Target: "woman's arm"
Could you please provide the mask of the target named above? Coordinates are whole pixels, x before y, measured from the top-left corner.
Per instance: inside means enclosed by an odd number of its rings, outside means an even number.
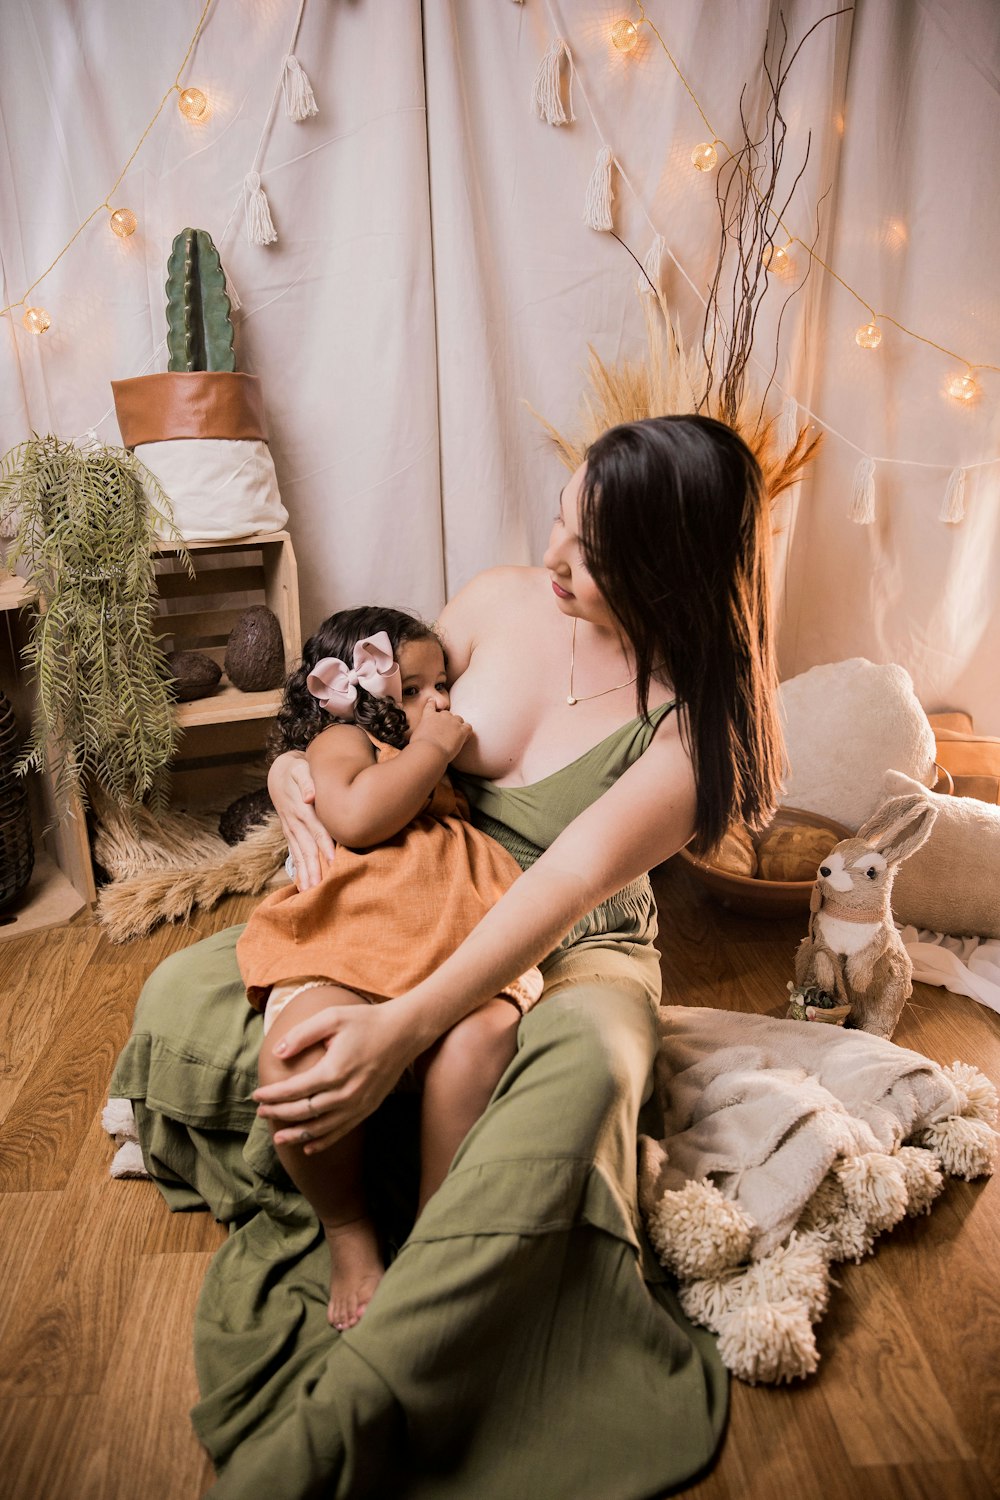
[[[315,808],[321,824],[337,842],[353,848],[367,848],[393,837],[419,812],[471,731],[462,719],[428,701],[407,745],[393,758],[377,763],[371,743],[362,730],[351,725],[334,725],[316,737],[307,748],[306,759],[316,787]]]
[[[392,1002],[369,1009],[354,1007],[323,1012],[287,1032],[284,1055],[290,1056],[319,1041],[327,1047],[323,1059],[288,1082],[257,1091],[263,1113],[292,1125],[310,1118],[310,1134],[323,1145],[330,1144],[378,1106],[405,1067],[451,1027],[531,965],[548,954],[581,916],[684,845],[693,834],[695,807],[694,774],[675,727],[672,734],[659,733],[645,753],[608,792],[570,824],[538,861],[513,885],[456,950],[427,980]]]

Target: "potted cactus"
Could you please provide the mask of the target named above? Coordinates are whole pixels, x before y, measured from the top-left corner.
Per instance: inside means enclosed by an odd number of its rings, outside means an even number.
[[[173,241],[166,284],[169,364],[167,372],[111,382],[123,442],[147,466],[171,500],[177,528],[186,540],[228,540],[255,533],[281,530],[287,521],[267,443],[267,431],[259,379],[236,371],[230,305],[218,251],[207,231],[185,228]]]

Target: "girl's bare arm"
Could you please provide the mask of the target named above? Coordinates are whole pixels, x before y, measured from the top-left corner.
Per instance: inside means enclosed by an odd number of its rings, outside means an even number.
[[[318,735],[307,748],[306,758],[315,786],[315,808],[320,821],[332,838],[349,847],[369,847],[392,837],[408,824],[423,806],[470,731],[460,718],[429,703],[408,744],[394,757],[378,763],[371,743],[362,730],[350,725],[335,725]]]

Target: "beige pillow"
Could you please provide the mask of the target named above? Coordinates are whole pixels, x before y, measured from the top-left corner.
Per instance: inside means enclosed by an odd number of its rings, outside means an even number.
[[[782,804],[827,816],[855,831],[884,800],[883,776],[892,767],[927,785],[934,783],[935,738],[928,719],[917,698],[909,674],[898,664],[876,664],[860,657],[817,666],[780,684],[780,701],[790,770],[780,799]]]
[[[935,794],[899,771],[889,770],[883,780],[888,796],[919,792],[936,806],[938,815],[927,842],[899,867],[892,890],[892,909],[897,922],[956,936],[1000,937],[1000,808],[968,797],[959,798]]]

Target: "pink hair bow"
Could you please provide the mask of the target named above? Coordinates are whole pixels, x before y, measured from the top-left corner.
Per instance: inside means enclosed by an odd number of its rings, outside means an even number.
[[[341,659],[330,657],[320,659],[307,677],[306,688],[327,712],[337,717],[353,712],[359,686],[375,697],[390,697],[399,705],[402,701],[400,669],[393,656],[391,643],[387,632],[383,631],[356,643],[353,650],[353,667],[349,668]]]

